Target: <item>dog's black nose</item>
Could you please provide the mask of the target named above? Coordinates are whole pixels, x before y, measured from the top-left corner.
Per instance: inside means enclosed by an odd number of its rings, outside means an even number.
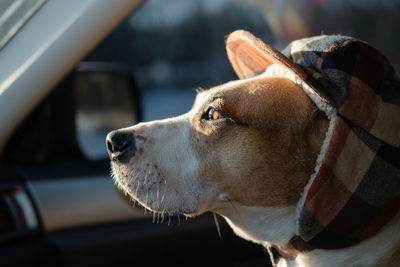
[[[135,138],[133,132],[126,132],[118,130],[108,133],[106,140],[106,144],[109,156],[112,161],[116,161],[125,162],[129,161],[130,158],[134,156],[136,151]]]

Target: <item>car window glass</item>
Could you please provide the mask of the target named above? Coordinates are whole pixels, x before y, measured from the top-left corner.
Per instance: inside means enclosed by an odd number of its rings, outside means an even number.
[[[140,105],[133,105],[133,109],[139,109],[140,116],[132,115],[127,109],[125,93],[112,92],[114,87],[125,87],[109,77],[92,75],[91,81],[102,80],[105,88],[93,91],[93,95],[88,96],[84,88],[71,94],[72,81],[62,82],[59,92],[54,91],[30,116],[10,140],[2,158],[6,162],[39,162],[56,161],[67,158],[78,158],[84,155],[88,160],[107,159],[104,137],[108,131],[134,124],[139,121],[147,121],[175,116],[185,113],[191,108],[198,87],[206,89],[237,78],[226,56],[224,36],[237,29],[245,29],[272,46],[281,49],[294,39],[323,33],[328,34],[340,33],[354,36],[369,42],[384,52],[398,69],[400,65],[399,54],[396,48],[398,36],[392,34],[400,26],[399,3],[394,0],[367,0],[363,1],[329,0],[324,1],[314,0],[244,0],[147,0],[138,10],[134,12],[86,57],[83,61],[119,63],[129,66],[136,89],[140,92],[136,97]],[[93,110],[88,109],[93,106],[87,100],[105,104],[101,101],[94,100],[98,97],[105,98],[112,103],[120,102],[116,110],[120,115],[108,116],[115,112],[109,107],[97,106],[97,114],[102,118],[95,118]],[[32,7],[41,0],[17,1],[2,0],[0,4],[0,19],[16,2],[21,3],[29,2]],[[1,32],[0,37],[4,36],[4,26],[0,22]]]
[[[141,7],[131,15],[84,60],[90,62],[110,62],[127,65],[132,69],[132,78],[139,89],[141,121],[147,121],[180,115],[190,110],[196,94],[196,88],[209,88],[236,78],[226,56],[224,36],[238,28],[247,28],[270,43],[274,41],[273,36],[260,9],[256,6],[245,2],[226,0],[172,0],[168,1],[158,0],[148,0]],[[138,117],[128,119],[130,112],[125,112],[122,107],[130,105],[123,104],[127,98],[114,90],[118,91],[116,85],[107,80],[106,76],[92,76],[90,80],[86,79],[85,83],[95,82],[104,89],[94,90],[100,95],[91,95],[86,92],[87,86],[81,83],[77,93],[77,115],[76,126],[78,143],[83,154],[90,159],[106,159],[105,135],[111,130],[132,125],[138,122]],[[103,104],[96,100],[105,97],[114,103],[121,102],[119,110],[112,105],[108,107],[101,107]],[[90,104],[91,111],[86,107],[78,106]]]
[[[247,29],[269,43],[276,43],[261,9],[257,6],[246,1],[222,0],[168,0],[148,0],[123,23],[102,43],[90,54],[86,60],[97,61],[112,61],[126,64],[132,67],[135,79],[141,92],[142,120],[147,121],[175,116],[185,113],[191,108],[196,94],[196,88],[209,88],[237,78],[227,58],[224,39],[227,34],[239,28]]]
[[[105,145],[106,134],[111,131],[118,128],[125,127],[138,123],[140,114],[137,112],[138,108],[134,98],[135,86],[130,77],[116,73],[102,72],[98,71],[96,72],[77,72],[74,78],[75,102],[76,106],[75,117],[77,140],[82,153],[90,160],[100,160],[108,157]]]

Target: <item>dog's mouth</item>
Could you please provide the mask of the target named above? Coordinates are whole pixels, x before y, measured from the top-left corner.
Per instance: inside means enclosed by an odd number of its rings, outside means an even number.
[[[156,164],[152,163],[141,163],[140,166],[130,166],[116,162],[112,162],[112,173],[111,175],[118,189],[131,198],[133,203],[137,203],[154,213],[168,214],[169,215],[182,214],[186,216],[191,217],[199,214],[198,210],[193,208],[193,206],[181,195],[192,195],[187,192],[182,192],[174,186],[169,185],[162,172]]]
[[[193,134],[191,123],[192,113],[188,113],[181,116],[165,120],[139,124],[129,128],[116,130],[108,134],[106,142],[112,165],[112,175],[116,185],[133,200],[152,212],[176,214],[184,214],[190,216],[199,214],[203,211],[209,195],[210,186],[200,179],[197,152],[192,144]]]
[[[146,163],[142,168],[138,167],[130,168],[120,163],[112,162],[112,176],[117,187],[126,194],[131,197],[132,201],[137,202],[144,207],[154,212],[162,212],[167,210],[164,202],[167,188],[165,180],[160,171],[157,170],[157,165]]]

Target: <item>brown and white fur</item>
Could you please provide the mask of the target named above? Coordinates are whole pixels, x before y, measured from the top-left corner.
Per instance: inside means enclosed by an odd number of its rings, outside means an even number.
[[[268,247],[272,245],[283,247],[296,232],[296,206],[307,183],[314,170],[315,164],[329,126],[329,120],[299,86],[289,79],[282,77],[272,77],[266,73],[255,77],[231,82],[199,93],[191,110],[187,113],[178,117],[138,124],[118,131],[131,134],[134,139],[134,152],[128,161],[122,163],[117,160],[112,161],[113,176],[117,185],[128,194],[146,208],[155,212],[172,214],[179,213],[192,216],[211,211],[219,214],[225,218],[236,234],[243,238]],[[399,236],[400,225],[396,222],[388,226],[377,235],[353,247],[336,250],[322,250],[316,249],[306,253],[300,253],[294,261],[281,260],[278,266],[400,266]],[[218,120],[209,120],[208,113],[211,107],[221,114]]]

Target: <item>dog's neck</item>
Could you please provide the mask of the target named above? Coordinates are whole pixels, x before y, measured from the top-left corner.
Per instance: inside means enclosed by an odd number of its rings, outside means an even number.
[[[380,262],[385,261],[385,266],[390,266],[390,261],[391,254],[396,255],[399,253],[393,253],[400,244],[400,235],[398,235],[400,228],[399,218],[397,218],[380,232],[374,236],[354,246],[342,249],[330,250],[315,249],[307,252],[300,252],[294,260],[281,259],[277,266],[348,266],[379,266]],[[296,207],[292,206],[279,208],[247,207],[233,204],[233,208],[228,211],[224,211],[220,212],[237,235],[248,240],[262,245],[267,248],[275,246],[284,248],[295,234],[296,227],[295,223]]]
[[[295,233],[295,218],[296,208],[295,206],[283,207],[279,208],[251,207],[243,206],[232,204],[232,209],[226,210],[219,212],[226,220],[236,234],[243,238],[265,246],[266,247],[272,245],[284,246]]]

